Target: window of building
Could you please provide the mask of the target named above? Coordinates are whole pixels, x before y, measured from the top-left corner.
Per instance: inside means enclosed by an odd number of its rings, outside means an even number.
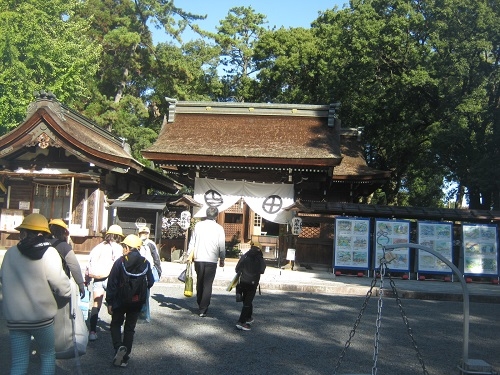
[[[60,218],[67,220],[70,214],[70,190],[71,186],[70,184],[58,185],[52,185],[35,183],[34,190],[33,208],[38,210],[38,212],[49,219],[54,218]]]

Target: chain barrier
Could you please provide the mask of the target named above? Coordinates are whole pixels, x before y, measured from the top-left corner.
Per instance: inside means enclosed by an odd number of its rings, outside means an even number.
[[[382,312],[383,303],[384,287],[383,282],[384,284],[384,277],[386,268],[386,264],[381,259],[380,274],[380,278],[379,297],[377,305],[376,331],[375,333],[374,348],[373,360],[372,375],[376,375],[378,370],[377,365],[379,350],[380,332]]]
[[[354,336],[357,328],[361,320],[363,314],[367,306],[369,300],[372,295],[373,290],[377,281],[375,273],[371,282],[371,286],[366,295],[360,311],[356,320],[343,349],[340,355],[336,365],[332,374],[336,375],[337,371],[340,367],[346,352],[349,347]]]
[[[429,375],[422,356],[412,332],[406,313],[403,307],[394,282],[387,264],[391,262],[395,257],[392,252],[386,253],[385,247],[382,247],[383,255],[380,261],[380,265],[379,272],[380,278],[379,297],[377,305],[376,332],[375,331],[372,375],[376,375],[378,371],[377,364],[379,352],[380,335],[384,290],[384,278],[387,273],[391,289],[396,299],[401,315],[414,349],[416,351],[418,360],[422,368],[424,375]],[[335,375],[340,367],[345,356],[346,352],[349,347],[359,325],[364,312],[371,297],[377,281],[377,269],[375,269],[371,283],[370,288],[367,293],[357,318],[336,364],[333,373]],[[387,236],[387,233],[379,232],[377,242],[379,238]]]
[[[407,330],[407,332],[411,340],[413,346],[417,354],[417,357],[422,368],[424,375],[429,375],[427,370],[422,356],[418,347],[411,328],[406,314],[396,288],[394,281],[389,272],[389,280],[392,291],[396,299],[398,307],[401,313],[402,318]]]

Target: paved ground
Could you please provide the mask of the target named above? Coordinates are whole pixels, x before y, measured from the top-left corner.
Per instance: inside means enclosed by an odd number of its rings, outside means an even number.
[[[75,360],[58,360],[57,374],[103,374],[123,372],[131,374],[308,374],[371,374],[373,365],[374,341],[377,330],[377,314],[380,305],[381,317],[378,333],[380,347],[375,367],[380,374],[420,374],[425,373],[439,375],[458,374],[457,366],[463,354],[464,330],[463,288],[459,282],[394,280],[404,314],[403,318],[396,299],[387,293],[379,300],[380,279],[367,303],[366,296],[372,280],[367,277],[336,277],[329,272],[280,270],[269,266],[262,278],[262,294],[255,299],[255,324],[250,332],[237,331],[235,327],[241,305],[235,302],[233,293],[226,292],[225,287],[234,274],[234,261],[228,261],[226,267],[218,269],[209,317],[201,318],[196,315],[196,299],[183,297],[183,284],[175,279],[185,266],[177,263],[163,263],[163,281],[153,286],[151,305],[153,319],[151,323],[138,324],[133,354],[127,369],[113,367],[111,363],[113,352],[109,330],[109,317],[103,307],[101,311],[99,339],[89,344],[87,353],[80,358],[80,368]],[[467,285],[470,301],[469,333],[467,337],[468,359],[478,359],[484,361],[496,371],[500,371],[500,321],[500,285],[471,283]],[[0,373],[8,373],[10,354],[8,342],[8,332],[0,314],[0,369]],[[351,335],[352,339],[340,365],[335,372],[342,351]],[[38,364],[35,355],[30,366],[30,374],[37,374]],[[385,278],[383,291],[391,287]],[[352,330],[358,318],[360,323],[354,332]],[[418,360],[420,354],[426,371]],[[365,311],[360,312],[366,301]]]
[[[111,363],[113,352],[109,330],[109,317],[102,308],[99,337],[97,341],[89,343],[87,354],[80,358],[82,374],[170,374],[174,375],[205,374],[283,374],[312,375],[333,374],[341,353],[351,333],[365,300],[363,296],[335,295],[264,290],[255,300],[254,325],[250,332],[238,331],[235,327],[241,305],[234,301],[234,295],[219,287],[215,289],[208,317],[202,319],[196,315],[196,302],[194,298],[184,298],[182,285],[162,283],[154,286],[152,292],[152,323],[138,323],[132,357],[127,369],[115,368]],[[406,299],[402,304],[414,339],[428,374],[445,375],[458,373],[456,368],[463,352],[463,318],[461,302]],[[380,374],[424,374],[395,299],[383,299],[380,327],[378,331],[380,340],[377,368]],[[500,367],[500,351],[498,346],[500,305],[472,302],[470,312],[469,359],[482,359],[498,371]],[[337,374],[370,374],[373,364],[373,351],[379,299],[373,296],[368,303]],[[9,369],[8,333],[4,324],[0,321],[0,369]],[[58,360],[57,375],[79,373],[76,360]],[[38,362],[34,356],[29,374],[37,374]]]

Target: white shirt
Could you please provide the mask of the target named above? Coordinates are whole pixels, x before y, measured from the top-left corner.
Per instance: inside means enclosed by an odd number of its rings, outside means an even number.
[[[225,235],[223,227],[213,220],[207,219],[196,224],[189,243],[188,251],[189,255],[194,250],[194,261],[217,263],[218,259],[225,260]]]

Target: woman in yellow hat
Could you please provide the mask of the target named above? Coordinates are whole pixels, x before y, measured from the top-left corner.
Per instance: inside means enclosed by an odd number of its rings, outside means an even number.
[[[88,276],[93,279],[93,285],[92,289],[93,295],[93,304],[90,317],[90,327],[89,340],[94,342],[97,338],[97,329],[98,315],[101,308],[106,287],[108,276],[115,261],[122,256],[122,247],[120,243],[124,237],[122,229],[119,225],[114,224],[109,227],[106,233],[103,241],[92,249],[89,256],[88,269]]]

